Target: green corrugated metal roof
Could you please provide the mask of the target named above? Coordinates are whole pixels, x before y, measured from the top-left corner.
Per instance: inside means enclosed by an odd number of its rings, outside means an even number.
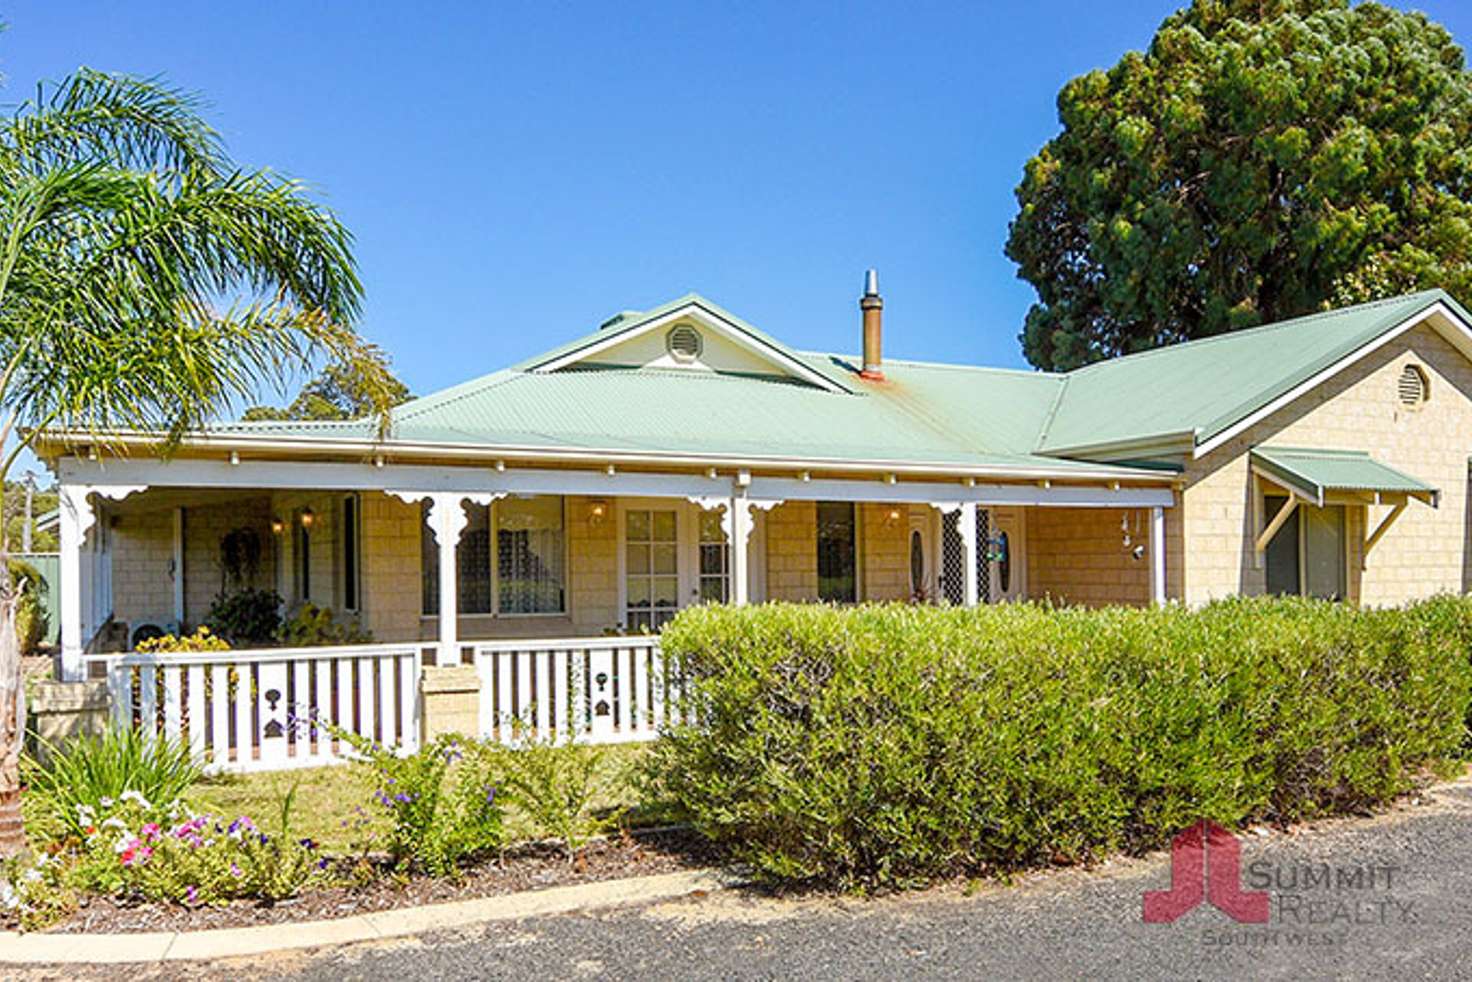
[[[1420,480],[1376,460],[1366,452],[1320,449],[1256,447],[1251,450],[1251,461],[1266,474],[1319,505],[1324,503],[1326,493],[1333,491],[1355,491],[1403,494],[1433,500],[1438,496],[1438,490]]]
[[[893,360],[885,361],[885,382],[862,380],[854,357],[794,351],[693,293],[647,312],[625,313],[613,324],[522,363],[406,403],[394,411],[391,442],[533,449],[672,453],[1031,470],[1084,471],[1088,447],[1181,433],[1198,444],[1440,301],[1470,321],[1462,307],[1438,289],[1105,361],[1065,375]],[[826,388],[789,378],[585,364],[548,372],[544,366],[690,305],[731,324],[756,349],[793,362],[833,383]],[[262,421],[221,425],[215,431],[323,439],[372,440],[375,429],[366,421],[319,423]]]
[[[1055,453],[1163,434],[1195,433],[1201,443],[1439,301],[1466,315],[1444,291],[1434,290],[1303,317],[1100,362],[1068,374],[1058,407],[1037,448],[1040,453]]]

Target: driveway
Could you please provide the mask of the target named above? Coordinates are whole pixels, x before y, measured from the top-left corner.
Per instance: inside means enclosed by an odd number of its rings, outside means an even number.
[[[1241,857],[1241,887],[1266,886],[1272,898],[1267,923],[1237,923],[1206,903],[1170,923],[1143,923],[1142,892],[1170,887],[1170,857],[1165,853],[1107,864],[1092,871],[1056,871],[1030,876],[1011,886],[988,884],[971,891],[951,887],[877,900],[835,899],[778,900],[747,893],[722,893],[646,907],[547,917],[407,940],[185,971],[127,973],[137,978],[198,977],[338,979],[652,979],[1131,978],[1472,978],[1472,782],[1463,780],[1375,818],[1331,821],[1293,833],[1244,836]]]

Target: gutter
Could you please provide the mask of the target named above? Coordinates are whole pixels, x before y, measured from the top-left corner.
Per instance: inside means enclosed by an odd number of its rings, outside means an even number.
[[[877,471],[897,474],[1035,480],[1125,480],[1167,484],[1176,479],[1175,475],[1104,465],[1074,469],[1039,466],[1017,467],[883,460],[857,462],[843,459],[772,456],[735,456],[710,453],[652,453],[593,448],[571,450],[563,448],[437,443],[385,443],[371,440],[292,437],[265,438],[240,435],[195,435],[184,438],[178,448],[196,451],[253,451],[319,458],[325,453],[367,457],[414,459],[451,456],[474,460],[649,465],[716,466],[745,469],[789,469],[871,474]],[[83,445],[110,444],[156,450],[166,443],[165,437],[135,431],[110,434],[107,440],[77,431],[55,431],[37,444],[39,456],[57,456]]]

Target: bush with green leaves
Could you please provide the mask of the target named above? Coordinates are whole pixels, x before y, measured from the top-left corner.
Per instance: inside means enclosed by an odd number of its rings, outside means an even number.
[[[400,756],[395,750],[331,725],[328,730],[358,753],[358,764],[374,777],[373,803],[389,822],[388,838],[373,843],[386,849],[399,867],[416,866],[434,876],[457,876],[462,862],[501,848],[505,842],[504,819],[497,763],[499,755],[494,747],[452,735],[439,737],[414,753]]]
[[[602,832],[616,824],[617,816],[596,816],[593,811],[593,803],[600,786],[598,776],[606,756],[606,748],[577,742],[570,733],[560,737],[520,738],[513,747],[504,751],[503,764],[508,795],[514,806],[530,820],[538,834],[561,842],[570,861],[591,836]]]
[[[1466,650],[1472,600],[1440,598],[1402,611],[1289,599],[1233,599],[1198,609],[1055,609],[1025,603],[968,609],[891,605],[844,609],[811,605],[692,608],[664,630],[662,648],[688,681],[693,724],[667,729],[646,761],[648,787],[683,808],[698,830],[769,881],[860,888],[905,885],[945,875],[1005,870],[1162,846],[1183,826],[1203,817],[1231,826],[1250,821],[1287,821],[1372,807],[1408,790],[1456,756],[1462,745],[1472,674]]]
[[[128,807],[128,798],[135,796],[164,808],[183,798],[188,788],[202,775],[203,763],[185,743],[132,729],[110,727],[100,735],[76,737],[57,746],[46,745],[43,761],[29,756],[22,760],[22,774],[26,789],[23,801],[31,834],[46,839],[83,838],[94,828],[118,811]]]
[[[204,618],[216,634],[222,636],[235,646],[256,645],[274,641],[282,625],[280,610],[283,600],[275,591],[262,589],[242,589],[235,592],[217,596]]]
[[[277,640],[286,645],[296,647],[327,645],[363,644],[372,642],[373,634],[350,617],[339,621],[333,611],[310,602],[303,602],[277,630]]]

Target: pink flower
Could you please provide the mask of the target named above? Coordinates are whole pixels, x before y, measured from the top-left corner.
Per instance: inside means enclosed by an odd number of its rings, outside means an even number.
[[[132,866],[136,853],[136,846],[129,845],[120,855],[120,860],[123,866]]]
[[[158,824],[150,822],[142,826],[140,833],[144,838],[151,839],[159,837],[160,828]]]
[[[243,876],[243,872],[236,863],[232,862],[230,868],[230,872],[232,876],[238,878]]]

